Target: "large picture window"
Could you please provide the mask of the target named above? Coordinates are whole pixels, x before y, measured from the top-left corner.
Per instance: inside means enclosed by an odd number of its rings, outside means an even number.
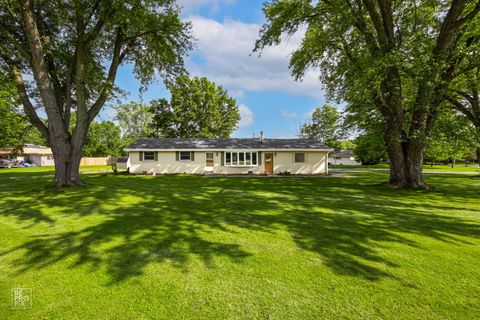
[[[257,161],[258,157],[257,152],[225,152],[225,165],[228,166],[248,166],[248,167],[252,166],[256,166],[258,165]]]

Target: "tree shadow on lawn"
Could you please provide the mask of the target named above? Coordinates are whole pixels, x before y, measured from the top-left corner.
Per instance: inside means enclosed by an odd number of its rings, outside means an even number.
[[[37,206],[54,210],[57,217],[69,216],[79,221],[79,227],[62,232],[32,236],[31,240],[1,254],[22,251],[22,256],[11,263],[17,273],[44,268],[69,258],[76,258],[71,267],[87,265],[94,270],[105,266],[113,284],[141,275],[150,263],[170,263],[187,271],[193,259],[199,259],[208,268],[215,267],[216,258],[226,257],[235,263],[240,263],[251,255],[242,245],[242,229],[263,232],[275,243],[276,232],[288,231],[298,248],[318,254],[324,265],[337,274],[359,277],[370,280],[379,280],[386,277],[394,277],[388,269],[400,267],[383,256],[381,250],[390,243],[399,243],[409,246],[421,246],[406,235],[421,235],[442,241],[459,242],[459,236],[478,238],[480,231],[478,222],[448,216],[437,212],[450,208],[427,203],[416,204],[406,199],[425,196],[423,192],[383,189],[375,179],[350,180],[341,178],[326,179],[320,178],[291,179],[285,178],[215,178],[182,176],[170,177],[139,177],[91,176],[89,186],[58,191],[44,189],[30,195],[31,199],[26,207],[24,200],[10,199],[10,206],[20,219],[28,217],[25,212],[33,212],[30,219],[35,220],[35,214],[39,213],[53,219],[33,207]]]

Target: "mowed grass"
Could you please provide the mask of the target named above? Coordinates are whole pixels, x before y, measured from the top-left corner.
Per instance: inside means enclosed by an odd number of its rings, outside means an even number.
[[[476,164],[468,164],[467,166],[464,164],[458,164],[452,168],[452,165],[438,165],[436,164],[432,166],[425,163],[423,167],[423,172],[427,173],[432,172],[443,172],[447,173],[454,172],[459,172],[480,173],[480,167]],[[372,170],[389,170],[389,164],[378,164],[376,165],[330,165],[329,168],[334,169],[351,169]]]
[[[383,187],[386,173],[349,173],[344,176],[318,177],[263,177],[141,176],[83,175],[88,185],[59,191],[50,188],[51,172],[0,171],[0,319],[365,319],[480,319],[480,177],[464,175],[428,175],[428,182],[436,187],[434,191],[390,190]],[[17,310],[11,308],[11,290],[16,287],[33,288],[32,308]]]

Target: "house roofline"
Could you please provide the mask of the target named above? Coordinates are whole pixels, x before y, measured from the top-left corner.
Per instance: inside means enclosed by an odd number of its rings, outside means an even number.
[[[185,151],[199,151],[210,152],[233,151],[243,152],[250,151],[256,151],[254,152],[263,151],[267,152],[286,151],[297,151],[308,152],[315,151],[319,152],[320,151],[329,153],[335,150],[330,148],[329,149],[317,148],[245,148],[239,149],[241,148],[209,148],[202,149],[204,148],[172,148],[168,149],[150,148],[125,148],[124,151],[127,152],[147,152],[151,151],[162,152],[166,152],[171,151],[169,152],[178,151],[180,152]]]

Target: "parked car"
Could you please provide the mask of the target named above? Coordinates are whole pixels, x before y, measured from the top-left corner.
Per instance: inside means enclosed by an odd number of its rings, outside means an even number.
[[[10,161],[10,160],[5,159],[1,159],[0,162],[0,168],[10,168],[12,167]]]

